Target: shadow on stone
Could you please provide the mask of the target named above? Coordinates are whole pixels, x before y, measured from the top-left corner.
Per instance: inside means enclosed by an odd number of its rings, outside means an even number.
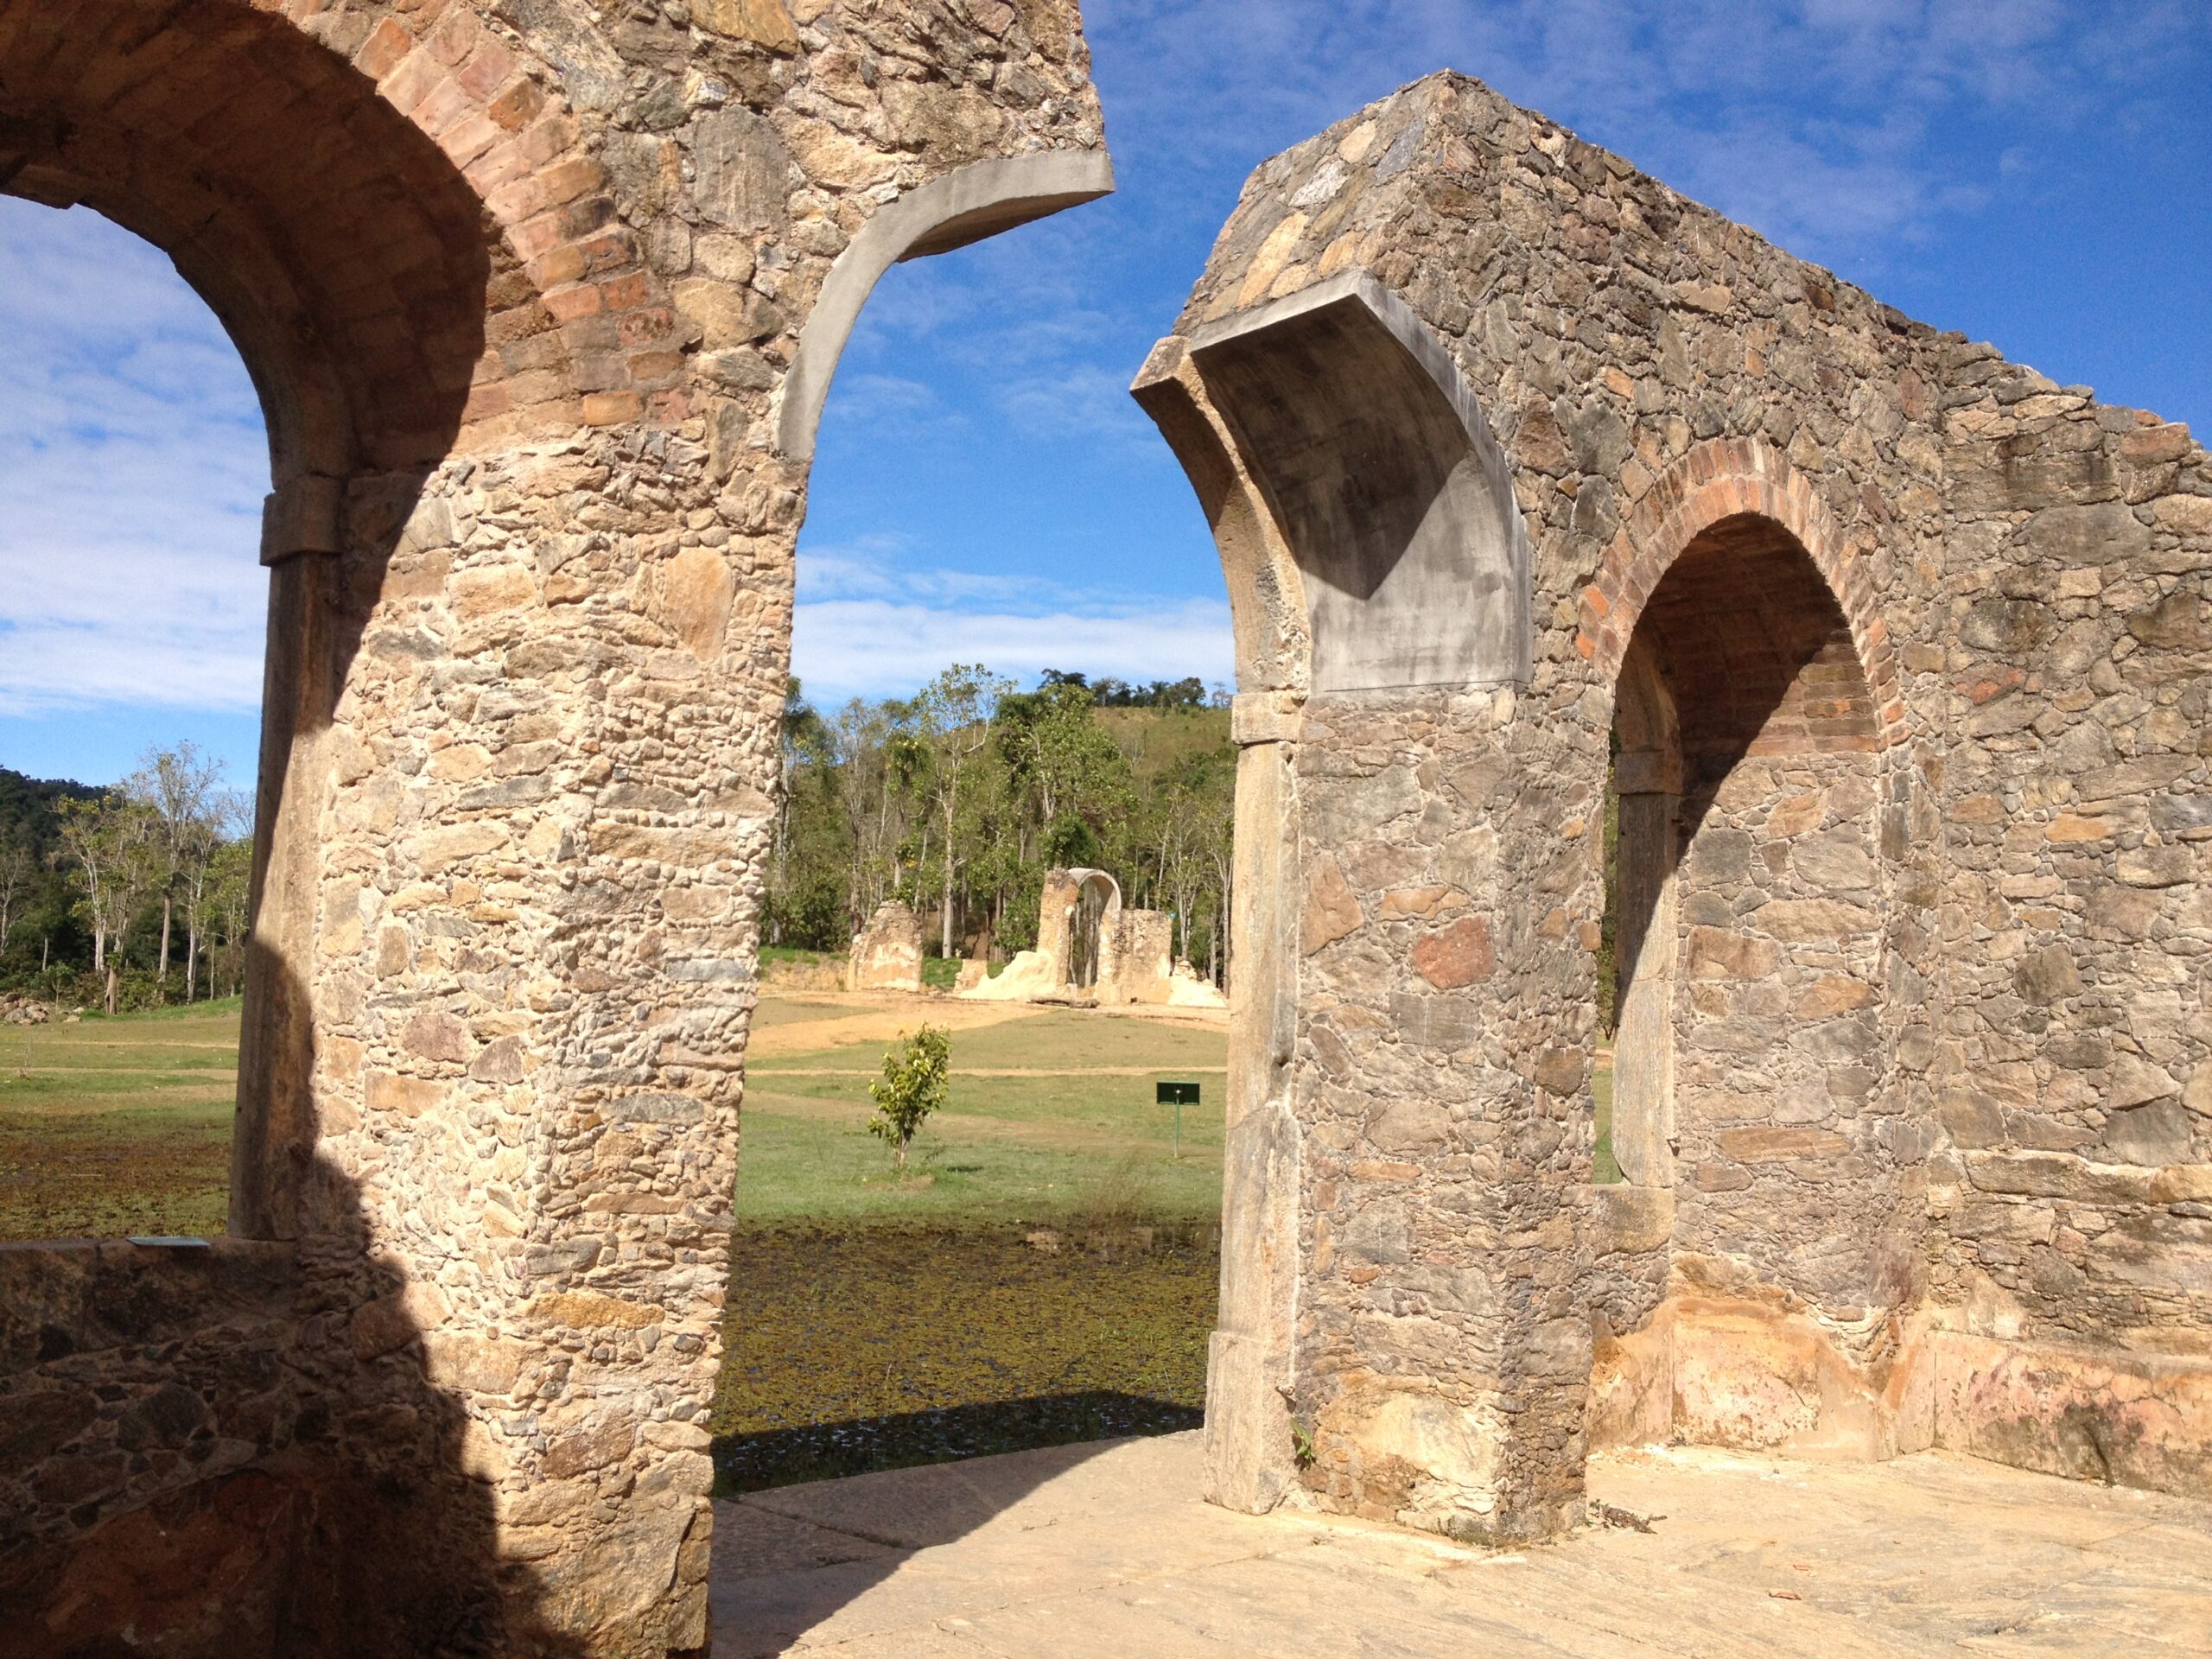
[[[717,1496],[724,1497],[803,1484],[1033,1449],[1195,1429],[1202,1423],[1203,1411],[1191,1406],[1111,1390],[1088,1390],[722,1436],[714,1444]]]

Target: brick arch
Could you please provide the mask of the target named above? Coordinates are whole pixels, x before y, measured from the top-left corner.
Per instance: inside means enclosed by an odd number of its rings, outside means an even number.
[[[1757,438],[1712,439],[1695,447],[1659,478],[1634,506],[1601,561],[1599,575],[1581,595],[1577,649],[1611,683],[1618,679],[1638,620],[1657,587],[1676,559],[1702,535],[1728,519],[1756,517],[1779,525],[1802,548],[1842,611],[1871,693],[1879,740],[1885,747],[1904,739],[1905,712],[1895,655],[1864,563],[1852,556],[1840,528],[1807,478],[1781,454]]]
[[[618,219],[608,177],[542,65],[461,0],[342,0],[318,8],[257,0],[192,0],[157,10],[132,0],[86,0],[68,7],[0,0],[0,189],[60,207],[83,202],[161,245],[229,327],[264,396],[276,478],[428,466],[454,448],[682,410],[677,319],[635,237]]]

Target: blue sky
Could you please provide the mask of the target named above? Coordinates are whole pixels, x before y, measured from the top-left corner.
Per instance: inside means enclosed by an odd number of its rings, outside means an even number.
[[[796,668],[818,701],[904,690],[955,658],[1027,675],[1046,665],[1140,678],[1229,675],[1228,614],[1210,540],[1180,474],[1124,388],[1174,314],[1251,166],[1397,86],[1446,65],[1471,73],[1929,322],[1989,340],[2057,379],[2212,430],[2212,16],[2202,0],[1809,0],[1767,4],[1716,0],[1092,0],[1085,13],[1121,187],[1116,196],[961,252],[894,269],[861,317],[826,408],[801,559]],[[250,386],[216,326],[154,251],[95,219],[0,200],[0,766],[102,782],[123,773],[145,744],[191,736],[251,776],[264,580],[253,557],[266,462]]]

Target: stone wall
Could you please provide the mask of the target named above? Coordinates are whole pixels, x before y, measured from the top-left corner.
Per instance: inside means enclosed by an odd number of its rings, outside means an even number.
[[[2111,409],[1907,318],[1461,77],[1421,81],[1261,167],[1135,391],[1189,471],[1229,572],[1240,658],[1239,950],[1225,1263],[1208,1435],[1215,1496],[1254,1509],[1294,1496],[1482,1536],[1541,1530],[1572,1512],[1588,1429],[1885,1453],[1936,1439],[2037,1467],[2087,1466],[2064,1433],[2102,1444],[2116,1478],[2184,1490],[2202,1459],[2207,1052],[2205,611],[2212,469],[2185,429]],[[1596,823],[1625,667],[1650,655],[1680,729],[1622,743],[1648,845],[1658,1043],[1616,1132],[1629,1184],[1590,1187],[1589,1052],[1603,877]],[[1417,620],[1446,605],[1532,619],[1532,651],[1440,666],[1459,646]],[[1478,480],[1518,529],[1525,565],[1476,498]],[[1375,689],[1356,704],[1331,687],[1351,662]],[[1357,488],[1364,518],[1331,515]]]
[[[718,1359],[740,1092],[812,424],[854,315],[884,268],[1101,194],[1110,186],[1077,14],[1059,0],[791,0],[515,7],[459,0],[50,7],[0,3],[0,180],[35,200],[91,203],[167,249],[232,329],[264,399],[275,467],[262,555],[273,573],[256,894],[231,1231],[264,1253],[151,1265],[119,1246],[11,1257],[58,1311],[1,1382],[10,1439],[0,1567],[9,1624],[55,1653],[158,1636],[170,1651],[671,1653],[704,1646],[709,1475],[704,1424]],[[158,1536],[163,1575],[141,1594],[97,1576]],[[197,1326],[193,1273],[213,1275]]]
[[[887,989],[919,993],[922,988],[921,971],[924,952],[920,924],[913,912],[901,901],[890,900],[879,906],[864,930],[853,938],[849,954],[845,988],[853,991]]]

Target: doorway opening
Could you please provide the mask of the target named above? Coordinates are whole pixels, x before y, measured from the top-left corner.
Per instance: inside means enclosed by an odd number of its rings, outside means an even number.
[[[1843,611],[1804,547],[1776,520],[1745,513],[1716,522],[1691,540],[1656,586],[1637,620],[1617,680],[1612,771],[1618,837],[1610,851],[1616,931],[1618,1014],[1611,1144],[1625,1183],[1674,1189],[1674,1260],[1728,1284],[1777,1286],[1849,1323],[1893,1301],[1910,1264],[1899,1259],[1899,1160],[1891,1147],[1879,806],[1882,758],[1874,700]]]
[[[224,327],[159,250],[95,213],[0,196],[0,330],[13,344],[0,370],[0,1238],[211,1235],[225,1231],[252,868],[253,805],[268,581],[256,557],[270,455],[258,395]]]
[[[1234,783],[1227,688],[1232,646],[1217,559],[1199,523],[1177,527],[1203,591],[1147,594],[1151,551],[1123,544],[1140,532],[1084,504],[1116,496],[1116,467],[1173,467],[1111,373],[1112,403],[1060,410],[1047,358],[1066,334],[1003,321],[1006,297],[1051,309],[1033,289],[1069,231],[1046,226],[892,272],[858,321],[824,404],[798,572],[782,794],[766,880],[759,999],[747,1042],[727,1356],[717,1404],[717,1468],[726,1492],[985,1452],[1197,1427],[1217,1301]],[[945,1091],[899,1166],[868,1128],[882,1087],[926,1028],[946,1039]],[[912,982],[858,988],[849,941],[898,931]],[[1197,1084],[1198,1103],[1178,1106],[1162,1083]]]

